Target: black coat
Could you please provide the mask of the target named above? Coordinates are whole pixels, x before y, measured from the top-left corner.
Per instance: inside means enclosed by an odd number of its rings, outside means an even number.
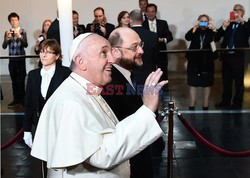
[[[156,70],[156,68],[158,57],[159,50],[158,45],[158,35],[155,33],[148,30],[141,26],[142,27],[136,26],[138,27],[132,27],[132,29],[136,31],[144,44],[143,51],[144,49],[143,57],[142,55],[143,64],[141,67],[133,71],[136,77],[137,84],[144,84],[147,77],[151,72]]]
[[[112,67],[112,82],[106,86],[104,86],[104,91],[107,86],[115,88],[115,86],[119,86],[119,88],[123,88],[120,92],[116,91],[111,95],[107,93],[102,93],[103,98],[104,98],[120,121],[127,117],[128,116],[136,112],[143,104],[143,102],[139,91],[135,95],[131,94],[133,90],[134,91],[132,87],[123,75],[114,67]],[[152,163],[150,149],[148,146],[147,148],[142,151],[138,154],[137,155],[130,159],[131,169],[131,178],[153,178]],[[120,95],[116,94],[120,93]]]
[[[201,52],[187,52],[186,57],[188,59],[188,63],[187,72],[193,74],[200,74],[203,72],[214,73],[214,61],[218,56],[216,52],[208,51],[203,51],[205,52],[199,51]],[[213,41],[214,35],[215,34],[211,29],[201,30],[199,27],[195,32],[195,33],[192,32],[193,28],[186,33],[185,38],[187,41],[191,41],[189,48],[190,49],[201,49],[201,41],[202,43],[202,49],[211,49],[210,43]]]
[[[62,66],[58,64],[57,63],[54,75],[51,80],[47,93],[46,98],[46,100],[43,99],[41,93],[41,82],[42,78],[40,74],[41,68],[35,69],[29,72],[28,76],[27,87],[26,85],[25,106],[25,115],[24,119],[23,124],[24,131],[31,131],[32,125],[33,124],[36,126],[38,122],[42,109],[45,103],[53,93],[60,85],[70,74],[71,72],[69,68],[67,67]]]
[[[245,48],[249,47],[249,43],[248,41],[250,34],[250,23],[245,22],[244,24],[239,24],[234,35],[234,47],[237,48]],[[221,40],[222,37],[223,39],[223,40],[221,44],[221,48],[227,48],[230,38],[231,38],[232,28],[233,23],[229,23],[231,24],[225,30],[221,27],[219,28],[217,34],[216,32],[214,40],[216,41],[216,42]],[[237,65],[244,66],[244,51],[235,51],[235,54],[239,60],[235,61],[234,64],[230,64],[233,66],[233,65]],[[223,51],[221,53],[221,60],[227,59],[226,58],[227,52]],[[223,61],[226,62],[226,61],[227,60]]]
[[[76,37],[73,33],[74,38],[75,38],[81,34],[85,33],[86,30],[84,25],[82,24],[78,24],[77,27],[78,34],[77,32]],[[74,33],[74,29],[73,27],[73,31]]]
[[[105,35],[99,30],[95,31],[94,33],[100,34],[99,35],[104,37],[104,38],[108,39],[111,33],[115,28],[116,27],[112,24],[108,23],[106,23],[104,27],[105,27],[106,31],[106,35]],[[91,29],[92,23],[88,23],[90,24],[87,24],[86,28],[86,32],[91,32]]]
[[[173,40],[173,37],[168,25],[167,21],[158,19],[156,19],[156,26],[157,30],[158,38],[166,38],[167,42],[168,43]],[[168,78],[168,56],[166,52],[163,52],[159,53],[159,59],[157,63],[158,68],[161,68],[163,72],[163,74],[161,77],[160,81],[169,79]],[[159,50],[166,50],[167,48],[167,47],[165,42],[159,42],[159,40],[158,39]],[[149,30],[150,29],[149,25],[148,20],[145,20],[142,25],[147,29]]]
[[[49,28],[47,34],[47,39],[56,39],[60,45],[60,31],[59,24],[59,20],[56,18],[52,23]]]

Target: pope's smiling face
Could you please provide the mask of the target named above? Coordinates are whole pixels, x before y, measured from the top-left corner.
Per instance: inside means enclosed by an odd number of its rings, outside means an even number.
[[[99,86],[103,86],[110,82],[111,82],[112,78],[111,77],[112,72],[111,71],[114,60],[111,54],[111,47],[109,42],[104,38],[100,36],[96,35],[91,35],[90,38],[93,37],[92,42],[90,46],[88,47],[87,51],[87,55],[85,55],[87,59],[85,59],[86,67],[87,79],[92,83]]]

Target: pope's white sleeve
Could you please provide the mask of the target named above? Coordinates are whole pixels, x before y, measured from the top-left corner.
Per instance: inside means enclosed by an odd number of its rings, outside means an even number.
[[[129,116],[120,122],[116,125],[116,129],[114,132],[103,135],[103,143],[99,150],[92,155],[87,161],[90,164],[94,166],[99,168],[106,169],[110,168],[115,165],[119,164],[129,159],[144,149],[162,135],[163,133],[160,127],[155,118],[155,114],[144,105],[138,109],[135,113]]]

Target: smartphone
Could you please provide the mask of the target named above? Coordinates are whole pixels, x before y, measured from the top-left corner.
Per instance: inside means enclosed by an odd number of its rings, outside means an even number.
[[[235,11],[231,11],[230,14],[230,21],[234,21],[235,19]]]
[[[208,22],[199,22],[199,26],[202,27],[207,27],[208,26]]]

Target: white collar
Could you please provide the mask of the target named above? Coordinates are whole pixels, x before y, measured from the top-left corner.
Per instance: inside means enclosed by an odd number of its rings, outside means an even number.
[[[54,75],[56,66],[55,63],[49,70],[45,70],[44,67],[42,68],[40,72],[41,76],[43,76],[47,74],[48,75],[52,77]]]
[[[14,29],[13,27],[12,30],[20,31],[21,27],[20,26]]]
[[[156,24],[156,17],[153,21],[149,20],[147,21],[150,23]]]
[[[122,76],[123,75],[133,88],[134,88],[134,86],[131,79],[131,71],[128,70],[116,64],[113,64],[113,65],[117,70],[121,72]]]
[[[130,26],[133,27],[142,27],[142,25],[132,25],[134,26]]]
[[[128,70],[122,67],[117,64],[113,64],[113,65],[117,70],[121,72],[124,77],[129,81],[130,81],[131,72]]]

